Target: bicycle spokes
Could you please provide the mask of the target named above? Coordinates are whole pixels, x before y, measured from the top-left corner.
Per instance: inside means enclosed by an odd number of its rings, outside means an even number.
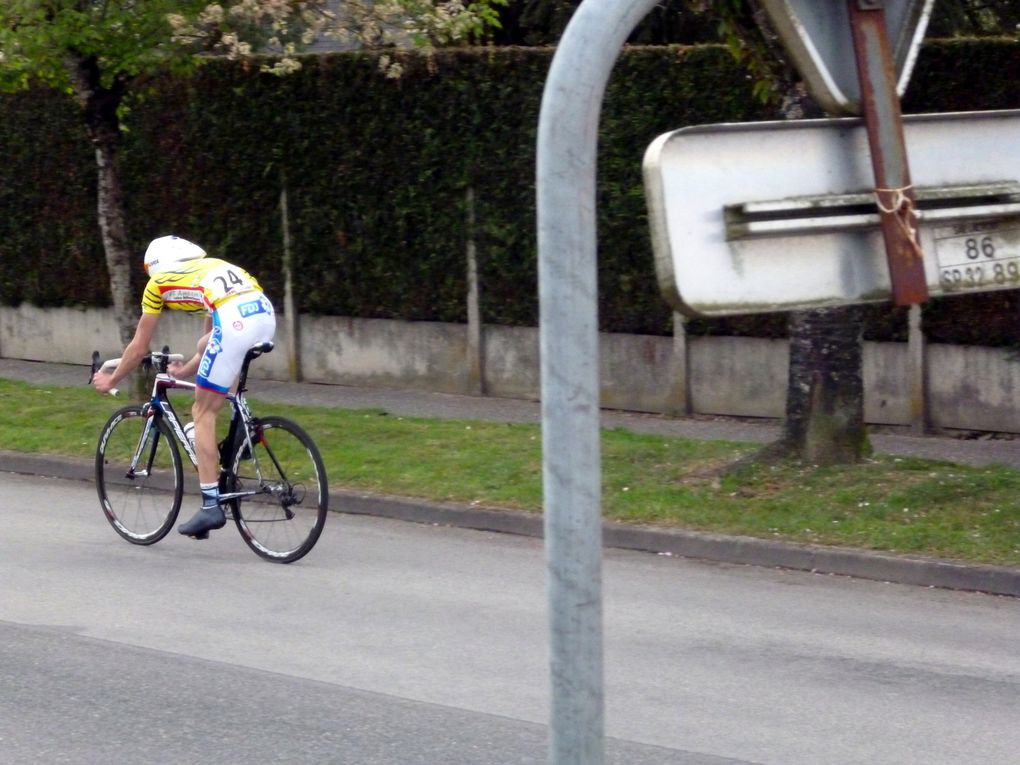
[[[129,406],[115,413],[103,429],[97,449],[95,465],[97,490],[104,513],[116,532],[132,543],[146,545],[158,541],[171,529],[180,506],[183,490],[182,469],[176,444],[165,429],[165,425],[145,415],[139,406]]]
[[[324,524],[327,510],[327,495],[324,469],[316,448],[307,435],[295,424],[282,418],[270,417],[257,421],[251,439],[238,445],[233,463],[237,481],[237,523],[246,542],[262,557],[279,562],[289,562],[303,556],[317,539]]]

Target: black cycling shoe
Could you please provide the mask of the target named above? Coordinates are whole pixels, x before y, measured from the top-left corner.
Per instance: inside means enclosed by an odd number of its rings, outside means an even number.
[[[177,528],[180,534],[198,539],[208,539],[208,531],[222,528],[226,523],[225,513],[221,507],[217,505],[208,507],[204,506],[188,521]]]

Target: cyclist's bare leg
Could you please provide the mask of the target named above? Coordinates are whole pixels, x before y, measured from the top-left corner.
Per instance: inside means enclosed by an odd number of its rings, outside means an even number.
[[[218,504],[218,491],[219,463],[216,439],[216,422],[218,413],[222,409],[226,399],[224,395],[202,388],[197,388],[192,413],[195,428],[195,445],[198,462],[199,477],[203,492],[203,506],[189,521],[179,527],[179,533],[197,538],[206,538],[210,530],[221,528],[225,523],[225,514]]]
[[[198,460],[199,481],[204,484],[217,483],[219,476],[219,458],[216,437],[216,418],[227,400],[224,395],[199,387],[195,393],[195,399],[192,409],[192,415],[195,427],[195,443]]]

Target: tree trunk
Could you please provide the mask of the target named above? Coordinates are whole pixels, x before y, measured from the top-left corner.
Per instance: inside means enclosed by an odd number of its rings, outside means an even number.
[[[98,218],[104,249],[114,313],[122,346],[126,346],[132,337],[138,318],[138,296],[133,293],[131,281],[132,267],[136,265],[128,247],[125,220],[124,200],[118,158],[122,137],[117,111],[123,99],[127,82],[117,78],[109,88],[102,86],[99,64],[95,57],[83,57],[69,60],[75,94],[83,110],[87,131],[95,151],[98,174]]]
[[[780,455],[799,458],[814,464],[844,464],[858,461],[867,453],[868,443],[863,414],[862,342],[862,312],[858,306],[813,309],[791,313],[789,321],[790,359],[786,412],[783,437],[772,449]]]
[[[814,464],[847,464],[859,461],[869,450],[863,410],[863,355],[862,334],[863,312],[859,306],[844,306],[793,312],[789,315],[790,359],[784,427],[780,440],[766,449],[765,455],[798,458]],[[802,85],[788,89],[781,109],[784,119],[822,116]]]

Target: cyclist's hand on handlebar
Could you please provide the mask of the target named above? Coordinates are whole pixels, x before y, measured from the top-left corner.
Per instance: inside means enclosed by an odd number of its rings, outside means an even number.
[[[95,372],[92,381],[92,385],[97,392],[104,395],[109,393],[114,389],[115,385],[112,379],[112,374],[101,370]]]
[[[193,377],[198,370],[198,364],[200,357],[194,356],[187,361],[172,361],[166,365],[166,370],[170,376],[179,379],[186,377]]]

